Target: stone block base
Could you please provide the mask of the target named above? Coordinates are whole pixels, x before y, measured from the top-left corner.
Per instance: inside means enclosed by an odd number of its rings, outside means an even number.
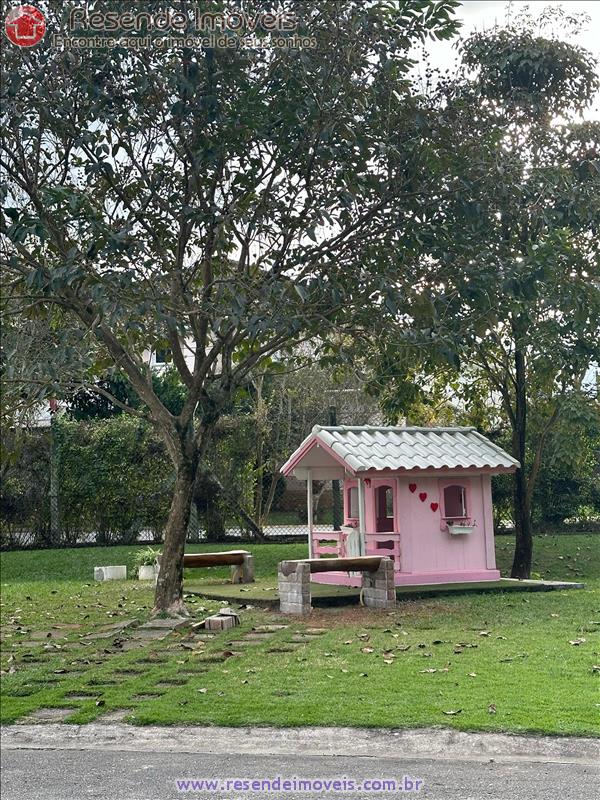
[[[122,580],[127,578],[127,566],[103,566],[101,567],[94,567],[94,579],[97,581]]]
[[[279,562],[278,581],[280,601],[280,609],[282,613],[298,614],[302,615],[310,613],[311,609],[310,576],[310,569],[309,564],[303,563]]]
[[[394,577],[394,562],[389,558],[382,558],[379,569],[372,572],[364,572],[362,579],[362,590],[361,594],[363,602],[366,607],[387,609],[396,607],[396,595]]]
[[[231,568],[231,579],[232,583],[249,583],[254,582],[255,578],[254,573],[254,555],[249,554],[244,556],[244,562],[240,565],[233,565]]]

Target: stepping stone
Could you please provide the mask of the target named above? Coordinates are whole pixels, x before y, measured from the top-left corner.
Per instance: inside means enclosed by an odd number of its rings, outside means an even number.
[[[127,640],[120,649],[121,651],[126,652],[133,650],[138,650],[144,648],[146,645],[146,641],[139,639]]]
[[[161,630],[169,632],[176,629],[188,626],[190,622],[188,618],[163,618],[165,619],[157,618],[149,621],[140,626],[139,625],[139,630],[150,629],[157,630]]]
[[[263,641],[272,638],[273,634],[272,632],[257,632],[253,631],[246,634],[245,637],[246,640],[250,640]]]
[[[280,630],[288,628],[290,626],[283,624],[274,624],[270,625],[263,625],[254,627],[252,630],[257,633],[274,633]]]
[[[16,641],[10,644],[12,648],[39,648],[43,643],[43,641]]]
[[[120,631],[125,629],[135,624],[138,621],[135,619],[128,619],[126,620],[122,620],[118,622],[105,625],[101,626],[99,630],[104,632],[105,631]]]
[[[289,643],[287,646],[283,645],[267,649],[267,653],[288,653],[296,651],[299,647],[298,644]]]
[[[133,635],[133,639],[148,641],[159,641],[165,639],[171,631],[167,629],[147,628],[139,627]]]
[[[133,709],[115,709],[104,714],[98,717],[96,721],[100,723],[114,723],[121,722],[129,715],[133,712]]]
[[[262,640],[253,640],[250,639],[246,640],[236,640],[227,642],[228,647],[232,647],[234,648],[239,647],[243,647],[260,645],[262,642]]]
[[[82,692],[68,692],[65,696],[68,700],[82,701],[86,701],[98,698],[99,692],[94,693],[92,692],[88,693]]]
[[[52,625],[52,629],[61,629],[72,630],[79,629],[83,626],[78,623],[56,623]]]
[[[142,675],[147,671],[143,669],[136,669],[130,668],[132,669],[120,669],[114,671],[116,675],[126,677]]]
[[[131,700],[138,702],[149,700],[157,699],[161,697],[163,693],[148,693],[144,694],[132,695]]]
[[[18,721],[18,724],[39,724],[61,722],[78,710],[77,708],[40,708]]]
[[[32,640],[41,640],[65,638],[64,632],[53,630],[47,631],[39,631],[33,632],[29,634]],[[33,643],[39,645],[40,641],[36,641]]]
[[[316,636],[324,634],[328,632],[328,629],[320,628],[310,628],[305,631],[306,635]]]

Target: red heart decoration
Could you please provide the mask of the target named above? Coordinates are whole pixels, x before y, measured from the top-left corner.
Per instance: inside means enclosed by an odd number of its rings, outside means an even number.
[[[421,492],[419,495],[419,499],[420,499],[422,503],[423,501],[424,503],[427,498],[427,493],[425,492]]]
[[[431,509],[433,512],[437,511],[438,507],[439,507],[437,502],[432,502],[430,505]]]
[[[409,489],[411,493],[414,493],[416,491],[417,485],[418,484],[412,483],[409,484]]]

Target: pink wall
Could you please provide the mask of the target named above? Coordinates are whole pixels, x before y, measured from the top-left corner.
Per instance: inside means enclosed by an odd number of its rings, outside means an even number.
[[[395,492],[394,514],[395,518],[394,530],[400,532],[401,572],[418,573],[455,571],[495,570],[495,560],[490,476],[486,474],[470,474],[453,477],[445,471],[437,474],[417,477],[390,475],[382,478],[381,473],[376,477],[366,478],[365,494],[366,530],[368,534],[375,531],[376,510],[374,501],[375,489],[382,485],[393,485]],[[467,515],[477,523],[473,533],[462,535],[451,535],[444,527],[442,490],[449,482],[464,485],[467,489]],[[355,481],[346,481],[344,486],[355,485]],[[411,484],[416,484],[415,491],[410,490]]]
[[[455,482],[467,486],[468,515],[476,521],[476,529],[469,535],[453,536],[443,529],[441,488],[449,480],[445,476],[443,480],[435,477],[408,479],[399,479],[399,506],[401,541],[401,549],[403,556],[402,571],[418,572],[459,571],[493,568],[487,565],[486,524],[482,475],[457,478]],[[415,492],[410,491],[409,484],[416,484]],[[432,508],[432,503],[437,504],[437,508]],[[426,493],[425,500],[420,498]]]

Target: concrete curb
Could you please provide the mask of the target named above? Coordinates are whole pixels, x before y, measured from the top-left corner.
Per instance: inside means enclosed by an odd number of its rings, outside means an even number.
[[[481,761],[572,763],[598,767],[600,763],[600,739],[567,737],[543,737],[488,733],[469,733],[444,729],[395,730],[314,727],[304,728],[235,728],[182,726],[164,727],[136,727],[124,724],[91,723],[83,726],[49,723],[40,725],[17,725],[2,727],[0,747],[8,749],[89,750],[111,750],[137,752],[163,752],[223,754],[285,755],[302,753],[307,756],[353,756],[363,758],[403,758]]]

